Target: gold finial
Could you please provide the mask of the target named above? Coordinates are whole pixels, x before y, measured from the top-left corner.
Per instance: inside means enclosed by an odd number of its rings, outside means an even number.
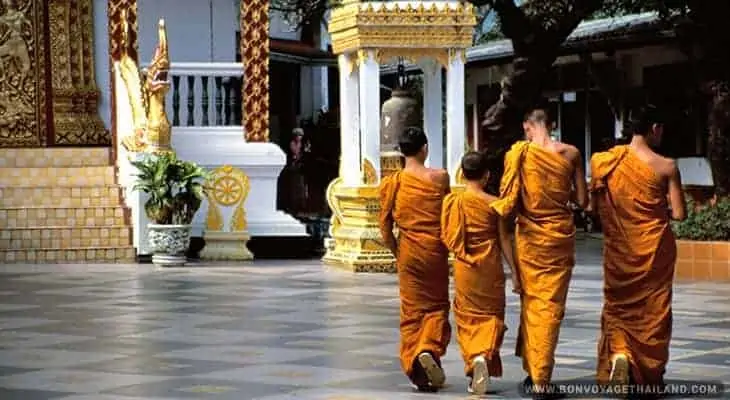
[[[161,18],[158,23],[159,48],[162,58],[167,61],[168,66],[169,64],[169,54],[167,36],[165,20]]]

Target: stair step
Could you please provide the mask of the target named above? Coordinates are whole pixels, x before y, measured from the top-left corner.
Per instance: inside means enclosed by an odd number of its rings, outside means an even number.
[[[111,185],[115,183],[115,168],[111,166],[93,166],[89,167],[49,167],[27,168],[16,168],[12,167],[0,168],[0,186],[7,187],[19,186],[38,187],[67,187],[72,186],[83,187],[103,185]]]
[[[56,208],[42,207],[15,207],[0,209],[0,229],[7,228],[24,228],[52,226],[81,228],[82,227],[98,227],[125,226],[125,208],[119,207]]]
[[[107,248],[80,248],[58,249],[49,248],[33,249],[7,250],[0,250],[0,263],[110,263],[134,263],[136,259],[135,249],[131,247],[109,247]]]
[[[0,168],[17,167],[15,168],[38,167],[77,167],[106,166],[110,166],[110,148],[106,147],[95,147],[93,148],[40,148],[18,149],[0,149]]]
[[[0,187],[0,208],[7,207],[56,207],[60,208],[99,207],[112,207],[121,205],[122,190],[119,186],[111,185],[103,185],[72,187],[36,187],[27,186]]]
[[[132,237],[131,228],[126,226],[98,227],[84,227],[80,228],[70,227],[56,227],[45,226],[41,227],[0,229],[0,250],[33,249],[59,249],[82,248],[111,247],[125,247],[131,245]]]

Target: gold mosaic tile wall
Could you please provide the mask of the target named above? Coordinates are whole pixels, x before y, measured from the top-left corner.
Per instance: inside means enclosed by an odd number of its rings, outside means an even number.
[[[46,149],[0,149],[0,263],[26,263],[133,262],[136,255],[132,245],[132,233],[127,216],[127,210],[122,206],[121,188],[115,185],[114,178],[115,170],[110,164],[109,148],[72,148]]]

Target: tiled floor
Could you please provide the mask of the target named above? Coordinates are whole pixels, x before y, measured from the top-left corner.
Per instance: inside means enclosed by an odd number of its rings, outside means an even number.
[[[0,400],[64,399],[69,400],[242,399],[282,400],[286,399],[353,400],[436,398],[453,399],[466,397],[461,361],[454,342],[444,362],[451,385],[438,395],[414,394],[399,369],[397,354],[398,301],[394,275],[356,275],[327,269],[318,262],[277,261],[236,266],[195,266],[165,270],[133,265],[0,265]],[[680,379],[716,379],[730,383],[730,285],[696,284],[676,286],[674,338],[668,377]],[[557,355],[556,380],[593,375],[601,298],[600,250],[597,241],[582,241]],[[490,398],[517,398],[516,383],[524,377],[513,352],[518,306],[517,299],[510,294],[508,301],[508,331],[504,348],[505,376],[492,384],[497,393]]]

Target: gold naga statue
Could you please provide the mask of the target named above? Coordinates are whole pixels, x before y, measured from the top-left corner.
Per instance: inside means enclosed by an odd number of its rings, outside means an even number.
[[[166,111],[165,102],[170,86],[168,75],[170,64],[166,29],[164,19],[159,20],[158,30],[159,42],[152,60],[142,77],[136,63],[129,54],[129,28],[125,11],[121,15],[122,25],[121,58],[115,63],[117,127],[117,131],[123,136],[122,144],[127,151],[135,153],[142,152],[157,154],[161,153],[172,152],[171,141],[171,127]]]

